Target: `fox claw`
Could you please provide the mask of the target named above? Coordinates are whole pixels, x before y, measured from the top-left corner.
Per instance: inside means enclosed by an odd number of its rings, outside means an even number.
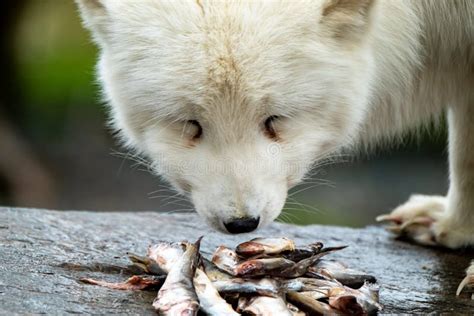
[[[456,294],[458,296],[466,289],[472,291],[471,298],[473,301],[474,299],[474,260],[471,264],[471,266],[467,269],[466,273],[466,277],[462,280],[458,287]]]
[[[461,227],[457,224],[453,224],[448,216],[443,216],[446,212],[446,197],[414,195],[404,204],[396,208],[392,213],[379,216],[375,219],[379,222],[389,222],[391,225],[387,227],[387,230],[399,236],[405,237],[419,244],[427,246],[443,246],[454,249],[467,245],[472,245],[473,241],[471,233],[472,229]],[[459,285],[456,294],[458,296],[463,292],[467,292],[471,293],[471,299],[474,299],[474,260],[466,272],[466,276]],[[452,227],[459,228],[456,230]]]
[[[428,216],[421,216],[410,219],[403,221],[401,217],[390,214],[377,216],[376,220],[379,222],[392,222],[392,224],[385,229],[397,235],[401,236],[405,236],[418,243],[424,245],[434,246],[436,243],[434,234],[431,228],[432,224],[436,221]]]
[[[389,214],[378,216],[377,221],[391,222],[392,226],[388,227],[388,230],[400,236],[406,237],[411,240],[421,245],[430,246],[442,245],[451,248],[455,248],[460,245],[456,244],[457,240],[451,241],[455,237],[452,232],[447,234],[446,222],[448,218],[444,218],[447,202],[445,197],[436,196],[412,195],[408,201],[398,207]]]
[[[376,217],[376,221],[379,222],[393,222],[397,224],[399,224],[402,222],[402,218],[398,216],[394,216],[393,214],[384,214]]]

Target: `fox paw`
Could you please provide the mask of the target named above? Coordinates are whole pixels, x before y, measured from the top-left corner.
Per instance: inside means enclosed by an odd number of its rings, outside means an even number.
[[[474,227],[470,224],[459,221],[453,216],[449,216],[447,211],[447,198],[442,196],[412,195],[408,201],[398,207],[389,214],[378,216],[376,221],[385,221],[393,223],[386,228],[400,236],[405,237],[421,245],[434,246],[442,246],[453,249],[471,245],[474,245]]]
[[[399,206],[389,214],[378,216],[377,221],[391,222],[393,224],[387,227],[387,229],[399,235],[407,238],[421,245],[434,246],[442,246],[454,249],[466,246],[470,246],[474,245],[474,236],[473,225],[457,220],[446,211],[448,203],[446,197],[438,196],[413,195],[407,202]],[[467,270],[466,276],[462,281],[459,286],[456,294],[459,295],[464,291],[473,293],[471,297],[474,301],[474,260]]]
[[[474,261],[471,261],[471,266],[467,269],[466,273],[466,277],[463,279],[458,288],[456,294],[458,296],[464,291],[472,293],[471,295],[471,299],[474,300]]]

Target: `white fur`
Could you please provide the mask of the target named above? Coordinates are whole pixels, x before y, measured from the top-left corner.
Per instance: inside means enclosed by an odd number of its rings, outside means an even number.
[[[289,188],[298,183],[315,162],[345,147],[356,145],[368,146],[398,135],[438,116],[449,107],[451,171],[451,187],[444,219],[438,224],[440,240],[451,247],[474,243],[474,137],[474,91],[474,2],[466,0],[355,0],[271,1],[241,1],[78,0],[86,26],[91,29],[101,51],[99,74],[112,114],[114,126],[120,131],[126,144],[147,156],[154,162],[155,170],[182,192],[189,193],[197,210],[213,226],[222,229],[222,223],[236,217],[260,216],[262,225],[270,222],[279,215]],[[283,117],[275,122],[278,139],[271,139],[263,132],[263,123],[270,114]],[[186,120],[198,120],[203,128],[202,139],[191,140],[196,131]],[[462,231],[461,236],[449,237],[445,232]]]

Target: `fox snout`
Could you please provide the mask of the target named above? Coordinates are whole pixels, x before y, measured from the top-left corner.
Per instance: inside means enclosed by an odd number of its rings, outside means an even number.
[[[235,177],[225,177],[227,176],[215,177],[212,182],[194,189],[191,193],[191,199],[198,214],[202,216],[211,227],[225,233],[236,234],[251,232],[272,222],[280,213],[283,208],[287,194],[286,182],[267,179],[262,179],[254,173],[254,177],[250,176],[240,180],[230,181]],[[263,180],[267,185],[262,184]],[[246,182],[247,186],[242,184]]]
[[[245,217],[241,218],[236,218],[224,223],[224,226],[229,233],[233,234],[237,234],[251,232],[255,230],[258,226],[260,219],[260,217]]]

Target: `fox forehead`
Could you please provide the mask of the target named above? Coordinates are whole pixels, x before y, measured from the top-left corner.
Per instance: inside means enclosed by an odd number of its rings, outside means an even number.
[[[295,106],[287,107],[288,103],[294,103],[291,95],[304,91],[308,94],[317,92],[318,88],[304,89],[308,82],[297,83],[298,73],[305,74],[301,81],[307,81],[312,77],[307,68],[316,61],[305,50],[310,39],[309,32],[315,32],[317,9],[310,1],[307,7],[300,5],[292,6],[291,2],[261,1],[240,2],[232,1],[200,2],[190,1],[176,1],[168,2],[146,1],[148,5],[132,6],[126,10],[141,10],[132,15],[128,12],[125,19],[118,10],[116,18],[119,22],[114,24],[118,36],[110,39],[111,44],[104,49],[105,61],[117,74],[113,76],[114,81],[124,81],[120,88],[122,95],[140,108],[145,107],[158,111],[160,116],[181,119],[188,119],[208,112],[214,115],[230,115],[233,107],[238,109],[240,115],[259,117],[267,114],[290,115]],[[282,85],[287,86],[284,96],[278,87]],[[290,81],[294,81],[295,89],[291,89]],[[141,18],[130,21],[130,16]],[[322,45],[311,45],[317,49]],[[186,19],[181,18],[183,14],[187,15]]]

